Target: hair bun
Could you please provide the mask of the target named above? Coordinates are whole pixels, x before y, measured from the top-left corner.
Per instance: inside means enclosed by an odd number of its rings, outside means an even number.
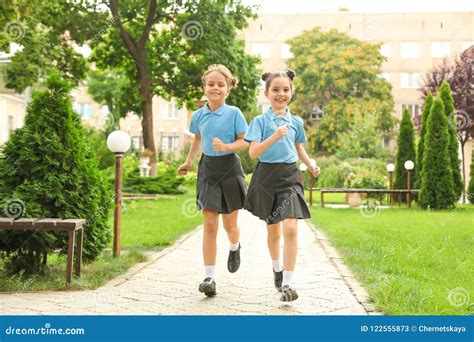
[[[286,73],[287,73],[288,76],[292,81],[296,75],[295,71],[291,70],[293,69],[288,69]]]
[[[270,76],[272,74],[269,72],[264,72],[266,73],[262,74],[261,79],[266,82]]]

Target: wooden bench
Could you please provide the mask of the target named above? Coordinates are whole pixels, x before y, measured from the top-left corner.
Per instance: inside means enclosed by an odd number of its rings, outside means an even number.
[[[83,233],[83,227],[86,221],[83,219],[68,219],[64,220],[56,218],[37,219],[35,218],[21,218],[16,220],[12,218],[0,218],[0,230],[21,230],[44,231],[64,231],[68,232],[68,248],[66,274],[66,288],[70,288],[73,272],[74,242],[77,240],[76,244],[77,246],[75,270],[75,275],[80,276],[82,263]]]
[[[321,201],[321,207],[324,207],[324,193],[364,193],[368,195],[372,194],[377,195],[389,194],[393,195],[398,194],[398,200],[399,206],[401,203],[401,194],[407,194],[409,190],[399,189],[394,189],[390,190],[386,189],[366,189],[344,188],[310,188],[310,204],[311,206],[313,201],[312,198],[312,191],[320,191]],[[418,194],[420,190],[418,189],[411,189],[410,192],[412,194]],[[380,197],[380,205],[382,202],[382,197]]]

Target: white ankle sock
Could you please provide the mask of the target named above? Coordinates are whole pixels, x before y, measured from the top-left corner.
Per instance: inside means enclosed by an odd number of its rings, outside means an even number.
[[[205,266],[205,277],[208,278],[214,279],[215,275],[215,265],[207,265],[209,266]]]
[[[274,260],[272,260],[272,265],[275,272],[281,272],[283,270],[283,266],[281,258],[280,259]]]
[[[230,251],[237,251],[240,243],[238,240],[238,242],[234,244],[232,243],[230,243]]]
[[[283,270],[283,277],[282,286],[289,285],[291,288],[291,286],[293,282],[293,276],[294,272],[293,271],[289,271]]]

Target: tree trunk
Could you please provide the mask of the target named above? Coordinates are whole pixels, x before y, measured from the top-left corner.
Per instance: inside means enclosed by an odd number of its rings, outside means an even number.
[[[463,184],[462,199],[462,203],[465,204],[466,202],[466,184],[465,165],[465,158],[464,147],[466,142],[465,140],[461,140],[461,148],[462,166],[462,170]]]
[[[145,47],[154,22],[157,21],[156,16],[157,0],[150,1],[150,7],[148,13],[144,30],[138,41],[135,41],[131,35],[124,28],[119,12],[117,0],[110,0],[109,7],[114,18],[115,23],[119,29],[121,38],[135,63],[137,74],[137,80],[139,93],[141,97],[142,121],[142,134],[144,143],[144,147],[152,151],[152,155],[150,159],[150,164],[151,168],[150,172],[151,176],[157,176],[156,153],[153,132],[153,123],[152,102],[153,94],[151,90],[151,83],[146,62]]]
[[[149,78],[144,58],[143,59],[142,63],[138,63],[137,67],[137,71],[139,86],[139,92],[141,96],[142,120],[142,132],[144,147],[154,152],[150,158],[150,176],[157,176],[157,166],[156,151],[153,132],[153,118],[152,103],[153,95],[151,89],[151,82]]]

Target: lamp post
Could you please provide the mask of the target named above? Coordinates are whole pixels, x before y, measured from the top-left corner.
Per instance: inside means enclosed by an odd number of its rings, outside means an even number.
[[[131,145],[131,140],[129,135],[123,131],[117,130],[110,134],[107,139],[107,146],[111,152],[115,153],[115,191],[114,228],[113,251],[113,256],[116,257],[120,255],[120,237],[121,215],[122,186],[122,162],[124,153],[128,151]]]
[[[404,166],[407,171],[407,202],[409,209],[411,206],[411,201],[410,197],[411,193],[411,186],[410,182],[411,178],[411,173],[414,167],[414,165],[413,161],[409,160],[407,160],[404,164]]]
[[[395,169],[395,165],[392,163],[388,163],[390,164],[387,164],[386,168],[389,174],[389,190],[392,190],[392,181],[393,173]],[[388,203],[391,204],[392,200],[392,195],[390,192],[388,195]]]

